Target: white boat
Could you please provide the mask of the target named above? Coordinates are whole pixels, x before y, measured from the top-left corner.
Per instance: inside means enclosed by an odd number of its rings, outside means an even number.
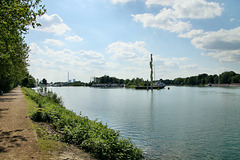
[[[165,83],[161,82],[162,81],[158,81],[154,83],[153,86],[156,87],[164,88],[165,87]]]

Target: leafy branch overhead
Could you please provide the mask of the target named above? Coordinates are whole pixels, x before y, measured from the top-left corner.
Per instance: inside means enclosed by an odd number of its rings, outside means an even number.
[[[27,62],[29,54],[29,48],[24,40],[24,34],[27,34],[30,26],[34,27],[41,25],[37,21],[37,16],[43,15],[46,11],[45,6],[40,4],[42,0],[1,0],[0,3],[0,63],[0,89],[6,91],[10,90],[16,85],[20,83],[22,79],[24,79],[27,74],[27,68],[28,64]]]

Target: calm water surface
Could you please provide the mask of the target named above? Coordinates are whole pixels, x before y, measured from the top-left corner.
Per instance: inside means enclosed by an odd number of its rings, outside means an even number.
[[[62,97],[65,106],[69,109],[88,117],[93,120],[97,119],[108,125],[111,129],[119,130],[121,135],[125,137],[130,137],[135,144],[143,150],[147,159],[240,159],[240,88],[200,87],[173,87],[169,90],[165,89],[151,91],[117,88],[119,89],[108,89],[81,87],[58,87],[50,89]]]

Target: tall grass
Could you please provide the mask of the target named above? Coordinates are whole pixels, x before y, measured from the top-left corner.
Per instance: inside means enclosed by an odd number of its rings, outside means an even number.
[[[77,145],[81,148],[93,154],[97,159],[111,160],[130,159],[134,160],[143,159],[143,155],[142,151],[133,144],[130,139],[126,139],[120,136],[119,133],[111,129],[104,125],[100,122],[89,120],[88,117],[84,117],[80,115],[77,115],[72,111],[66,109],[60,104],[61,102],[55,100],[59,98],[51,93],[47,93],[49,94],[44,96],[37,93],[30,89],[24,88],[25,94],[37,103],[39,108],[30,115],[32,120],[37,121],[51,123],[55,130],[61,134],[61,139],[65,142]]]

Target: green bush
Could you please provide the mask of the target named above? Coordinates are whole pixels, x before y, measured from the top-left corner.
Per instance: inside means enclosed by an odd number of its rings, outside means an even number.
[[[88,117],[84,117],[77,115],[73,112],[66,109],[59,103],[63,103],[56,101],[58,98],[56,94],[48,92],[45,96],[39,94],[30,89],[24,88],[26,95],[36,102],[41,108],[37,110],[31,115],[31,119],[38,121],[44,122],[51,123],[57,132],[60,132],[62,136],[61,139],[65,142],[78,145],[86,151],[92,153],[95,157],[99,159],[110,160],[131,159],[135,160],[144,158],[142,151],[133,144],[130,139],[126,139],[120,136],[119,133],[111,129],[104,125],[100,122],[94,121],[89,120]]]

